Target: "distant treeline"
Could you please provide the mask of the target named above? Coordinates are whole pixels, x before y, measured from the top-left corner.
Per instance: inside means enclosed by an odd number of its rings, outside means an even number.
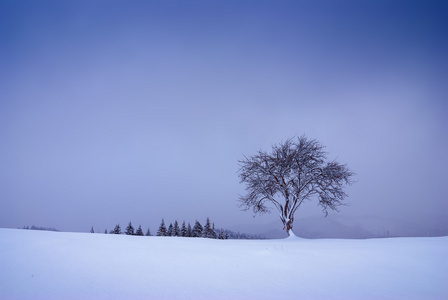
[[[215,229],[214,223],[211,223],[208,217],[203,227],[200,222],[196,220],[192,228],[191,224],[184,221],[180,226],[177,220],[167,226],[163,218],[157,231],[156,236],[186,237],[197,237],[217,239],[262,239],[262,237],[254,235],[241,233],[237,233],[224,229]],[[123,233],[119,224],[117,224],[113,229],[104,231],[105,234],[121,234],[141,236],[152,236],[150,229],[148,228],[145,235],[140,224],[136,230],[130,221],[124,232]],[[92,225],[90,232],[93,233],[95,232]]]
[[[49,227],[40,227],[32,225],[31,227],[27,226],[25,226],[21,229],[33,230],[50,231],[54,231],[58,232],[59,230],[56,229],[51,227],[47,228]]]

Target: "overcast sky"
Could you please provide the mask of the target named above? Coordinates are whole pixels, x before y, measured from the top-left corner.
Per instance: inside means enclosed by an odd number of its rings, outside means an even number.
[[[251,212],[241,212],[236,199],[245,191],[237,175],[239,160],[291,137],[304,134],[323,143],[331,158],[346,164],[356,173],[357,183],[347,189],[349,206],[342,208],[340,215],[445,221],[447,215],[448,79],[448,4],[444,1],[21,1],[5,0],[0,6],[0,227],[45,226],[67,231],[111,230],[118,222],[124,227],[130,221],[155,233],[162,217],[168,222],[204,220],[209,216],[219,228],[268,223],[279,218],[277,213],[254,218]],[[314,201],[296,213],[296,218],[322,214]]]

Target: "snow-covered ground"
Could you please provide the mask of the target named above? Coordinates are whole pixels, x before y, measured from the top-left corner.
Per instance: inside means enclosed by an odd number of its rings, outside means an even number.
[[[295,238],[279,240],[217,240],[194,238],[150,237],[80,233],[69,233],[8,229],[0,229],[0,299],[238,299],[448,299],[448,237],[371,239],[367,240],[346,240],[330,239],[314,240]]]

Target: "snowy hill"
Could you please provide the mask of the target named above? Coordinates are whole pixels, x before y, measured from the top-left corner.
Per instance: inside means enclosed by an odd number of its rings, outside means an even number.
[[[446,257],[448,246],[448,237],[371,239],[367,240],[339,240],[335,239],[315,240],[292,238],[277,240],[217,240],[197,238],[150,237],[78,233],[47,232],[11,229],[0,229],[0,299],[325,299],[448,299],[448,261]]]

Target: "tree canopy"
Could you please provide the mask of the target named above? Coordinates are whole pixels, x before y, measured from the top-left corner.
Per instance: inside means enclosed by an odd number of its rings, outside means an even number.
[[[303,202],[317,197],[318,202],[326,216],[329,210],[337,210],[347,195],[344,191],[344,187],[353,183],[352,178],[354,174],[346,166],[335,161],[327,161],[327,154],[324,150],[324,146],[319,142],[302,136],[295,139],[289,139],[273,147],[270,153],[260,150],[255,156],[247,157],[240,161],[239,175],[241,182],[246,184],[247,194],[239,197],[242,207],[246,210],[251,209],[256,213],[265,213],[271,210],[268,204],[272,204],[280,213],[280,218],[288,234],[292,234],[292,230],[295,213]]]

